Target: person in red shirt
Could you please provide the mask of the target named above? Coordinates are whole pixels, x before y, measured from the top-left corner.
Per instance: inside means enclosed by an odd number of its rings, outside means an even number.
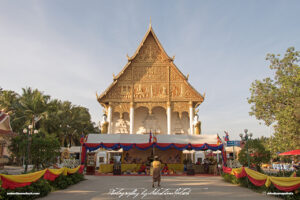
[[[114,164],[114,162],[113,158],[110,158],[110,162],[108,163],[113,164]]]
[[[145,173],[146,175],[146,165],[142,164],[140,167],[139,171],[138,169],[138,174]]]
[[[166,174],[164,173],[169,174],[169,170],[167,165],[166,163],[163,169],[162,168],[162,173],[164,174]]]

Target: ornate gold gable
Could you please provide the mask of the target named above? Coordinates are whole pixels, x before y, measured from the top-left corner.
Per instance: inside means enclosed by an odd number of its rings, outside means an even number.
[[[157,105],[161,105],[166,108],[168,102],[170,102],[175,111],[180,110],[184,107],[184,110],[188,109],[188,102],[192,102],[195,108],[203,102],[204,97],[193,88],[187,81],[187,77],[183,75],[173,62],[173,59],[169,57],[158,40],[150,24],[148,30],[141,43],[133,56],[128,58],[128,62],[121,72],[114,78],[113,82],[97,99],[101,105],[107,107],[108,104],[115,105],[115,110],[120,110],[129,109],[128,105],[131,102],[138,106],[149,105],[146,107],[151,108]],[[185,105],[179,103],[184,101]]]

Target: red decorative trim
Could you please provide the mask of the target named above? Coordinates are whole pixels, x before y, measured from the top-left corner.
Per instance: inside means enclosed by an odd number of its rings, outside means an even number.
[[[277,185],[272,182],[272,183],[277,189],[282,191],[289,192],[296,190],[299,188],[300,188],[300,184],[299,184],[292,186],[286,187]]]
[[[238,178],[246,177],[247,175],[246,171],[245,170],[243,166],[242,171],[240,174],[234,172],[235,177]]]
[[[78,173],[82,174],[84,170],[84,167],[86,166],[82,165],[81,165],[78,171]]]
[[[85,145],[82,145],[81,156],[81,164],[84,164],[85,163],[86,149]]]
[[[30,185],[31,185],[32,182],[19,183],[11,181],[7,179],[2,176],[0,176],[2,181],[2,183],[1,187],[5,189],[14,189],[20,187],[24,187]]]
[[[223,165],[223,172],[229,174],[231,174],[232,168],[226,167]]]
[[[49,170],[47,170],[44,175],[44,179],[47,180],[54,181],[59,175],[52,174]]]
[[[247,174],[248,179],[256,186],[260,186],[264,185],[267,179],[263,180],[257,180],[248,175]]]

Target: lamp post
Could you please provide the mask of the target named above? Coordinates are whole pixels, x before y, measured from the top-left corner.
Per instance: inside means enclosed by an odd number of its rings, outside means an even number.
[[[248,140],[250,140],[253,135],[252,133],[248,133],[248,129],[244,129],[244,133],[245,133],[243,136],[242,132],[239,136],[241,137],[241,140],[246,142],[247,157],[248,167],[249,169],[250,165],[250,160],[249,153],[248,149],[249,151],[248,144]]]
[[[38,133],[38,130],[34,129],[33,126],[34,125],[29,125],[27,130],[27,128],[25,128],[23,129],[23,133],[26,134],[27,149],[25,152],[25,168],[24,173],[27,173],[28,166],[28,162],[29,146],[29,135],[32,135],[33,133],[36,134]]]

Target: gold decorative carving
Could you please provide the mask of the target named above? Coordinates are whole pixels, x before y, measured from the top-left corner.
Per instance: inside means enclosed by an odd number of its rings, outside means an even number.
[[[187,83],[187,77],[181,74],[181,73],[172,62],[174,58],[169,58],[155,38],[154,34],[151,30],[146,36],[136,54],[131,58],[127,55],[129,61],[125,67],[118,76],[115,77],[115,81],[109,90],[102,95],[97,97],[98,101],[104,105],[109,102],[113,102],[117,104],[127,104],[126,108],[114,106],[115,112],[130,112],[130,102],[136,103],[139,102],[151,103],[146,106],[151,111],[154,103],[164,102],[162,107],[166,108],[166,104],[169,100],[172,105],[175,101],[174,109],[181,115],[182,112],[189,112],[188,105],[188,101],[193,101],[197,105],[202,102],[202,97]],[[180,105],[176,105],[180,102]]]
[[[149,112],[149,114],[152,114],[152,109],[156,107],[161,107],[165,109],[167,109],[167,103],[163,102],[138,102],[135,107],[137,108],[140,107],[144,107],[148,108]]]
[[[120,118],[122,118],[124,112],[125,113],[130,113],[130,103],[114,103],[112,107],[113,107],[113,112],[116,112],[120,114]]]
[[[168,87],[167,83],[152,83],[154,84],[148,83],[149,84],[145,83],[143,84],[139,83],[139,84],[134,85],[134,99],[151,99],[151,101],[155,100],[156,99],[166,99],[168,96],[168,91],[167,87]]]
[[[172,111],[174,112],[178,112],[179,114],[180,117],[183,112],[189,112],[189,104],[186,102],[174,102],[173,104]]]
[[[167,61],[169,60],[165,54],[164,56],[164,54],[157,44],[155,40],[152,35],[153,34],[149,34],[138,54],[134,60],[137,62],[160,62]]]
[[[123,71],[122,75],[120,76],[118,80],[121,81],[131,81],[131,67],[127,68],[127,69]]]
[[[170,75],[170,79],[171,83],[173,81],[179,82],[177,81],[183,81],[183,80],[182,76],[181,78],[178,72],[172,67],[171,66]]]
[[[152,81],[150,82],[157,81],[161,81],[159,82],[166,81],[167,79],[167,68],[164,66],[147,66],[146,62],[144,66],[137,66],[139,65],[133,66],[134,76],[133,78],[135,82],[139,82]]]
[[[171,97],[174,98],[178,97],[182,97],[183,92],[182,88],[182,84],[171,84],[171,89],[170,87],[171,93]]]
[[[132,88],[131,84],[126,84],[118,83],[108,92],[107,97],[107,99],[123,99],[127,100],[131,98],[131,86]]]

